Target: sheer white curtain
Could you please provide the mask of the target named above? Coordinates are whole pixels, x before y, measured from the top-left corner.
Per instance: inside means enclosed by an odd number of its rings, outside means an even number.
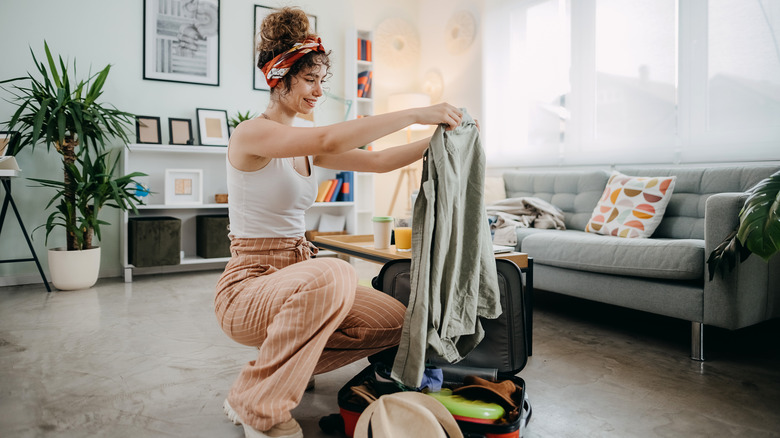
[[[485,92],[483,132],[490,166],[582,164],[655,163],[767,160],[780,160],[780,0],[486,0],[484,88]]]

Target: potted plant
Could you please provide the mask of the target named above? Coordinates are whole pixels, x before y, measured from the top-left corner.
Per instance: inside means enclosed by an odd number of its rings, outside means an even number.
[[[748,192],[748,196],[739,215],[739,224],[710,255],[707,261],[709,272],[709,280],[712,281],[716,272],[725,275],[727,267],[730,272],[736,265],[737,255],[742,263],[748,258],[751,253],[755,253],[767,261],[775,254],[780,252],[780,171],[761,181]]]
[[[113,154],[107,143],[113,139],[125,146],[128,142],[127,130],[132,126],[135,116],[98,101],[110,70],[110,65],[85,80],[75,81],[61,56],[58,67],[45,41],[46,64],[39,62],[31,48],[31,53],[39,74],[5,80],[0,83],[14,83],[11,88],[1,87],[14,97],[8,101],[16,106],[16,110],[7,124],[8,130],[20,132],[20,138],[15,147],[14,154],[28,146],[33,149],[43,142],[49,152],[53,145],[63,163],[63,180],[32,179],[44,187],[54,188],[55,192],[47,207],[57,204],[43,226],[46,230],[46,244],[51,233],[57,227],[65,228],[66,235],[66,248],[49,249],[49,265],[52,283],[60,290],[90,288],[97,279],[100,261],[100,248],[94,245],[93,237],[100,239],[100,225],[110,225],[98,217],[103,206],[136,211],[135,202],[142,203],[136,196],[137,182],[132,179],[145,174],[137,173],[115,177],[119,161],[119,153]],[[73,72],[77,68],[73,60]]]
[[[248,109],[245,114],[238,110],[235,115],[229,119],[229,127],[231,132],[242,122],[246,120],[250,120],[256,118],[259,114],[251,112]]]

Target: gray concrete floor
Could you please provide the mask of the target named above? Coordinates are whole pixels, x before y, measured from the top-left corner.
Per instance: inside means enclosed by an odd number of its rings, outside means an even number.
[[[0,288],[0,437],[242,437],[242,429],[232,425],[222,413],[221,404],[242,364],[254,358],[254,349],[233,343],[217,326],[213,312],[213,289],[220,272],[138,276],[128,285],[117,279],[101,279],[92,290],[47,293],[40,285]],[[689,323],[551,294],[536,295],[534,354],[520,375],[525,379],[534,412],[525,437],[780,437],[780,326],[777,321],[734,332],[711,328],[705,335],[710,361],[702,363],[689,361]],[[293,412],[309,438],[330,436],[318,431],[318,418],[337,411],[335,392],[368,362],[362,361],[317,378],[315,390],[305,393],[302,404]],[[362,278],[371,278],[375,265],[357,264]]]

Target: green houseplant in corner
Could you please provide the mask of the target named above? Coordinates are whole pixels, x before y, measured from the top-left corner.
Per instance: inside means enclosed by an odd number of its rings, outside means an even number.
[[[100,261],[100,248],[93,245],[93,236],[101,239],[100,225],[110,225],[97,217],[103,206],[136,211],[135,202],[142,202],[135,195],[136,182],[132,179],[145,174],[137,173],[116,177],[120,156],[109,148],[109,141],[114,140],[125,146],[128,142],[128,130],[133,124],[134,116],[98,101],[110,70],[110,65],[85,80],[75,81],[61,56],[58,67],[45,41],[46,63],[39,62],[31,48],[31,53],[39,74],[0,81],[0,84],[13,83],[12,87],[2,87],[14,97],[8,100],[17,109],[6,124],[8,130],[20,132],[20,140],[12,153],[44,143],[48,152],[54,146],[63,163],[63,180],[30,178],[44,187],[52,188],[56,191],[46,207],[57,205],[43,226],[46,230],[46,243],[54,228],[65,228],[67,247],[49,250],[49,265],[52,282],[56,288],[66,290],[92,287],[97,279]],[[73,72],[77,68],[73,60]]]
[[[748,196],[739,215],[739,224],[710,255],[707,261],[709,272],[709,280],[712,281],[716,272],[725,275],[727,267],[730,272],[735,268],[738,255],[741,262],[745,261],[751,253],[755,253],[767,261],[774,255],[780,251],[780,171],[761,181],[748,192]]]

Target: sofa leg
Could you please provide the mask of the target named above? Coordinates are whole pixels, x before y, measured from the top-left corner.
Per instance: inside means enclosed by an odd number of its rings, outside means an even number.
[[[691,359],[698,361],[705,361],[704,352],[704,324],[700,322],[691,322]]]

